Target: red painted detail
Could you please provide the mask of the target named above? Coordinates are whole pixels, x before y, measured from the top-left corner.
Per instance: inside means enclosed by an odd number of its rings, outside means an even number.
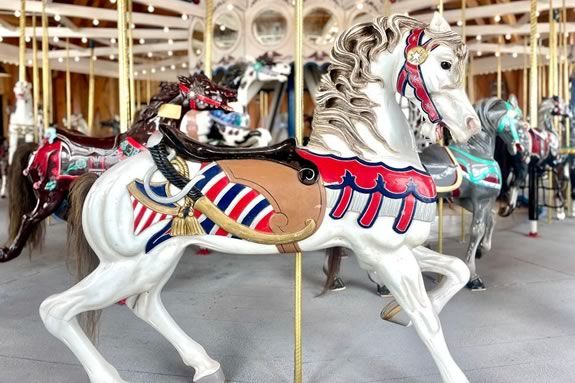
[[[267,214],[262,219],[255,227],[256,232],[257,231],[264,232],[272,232],[272,231],[269,225],[270,218],[276,213],[272,210]]]
[[[382,194],[378,192],[375,192],[371,194],[366,207],[364,211],[360,216],[359,221],[360,225],[364,227],[371,227],[377,218],[377,215],[379,212],[383,198]]]
[[[415,211],[417,201],[413,195],[408,195],[403,201],[402,207],[401,207],[399,215],[397,218],[395,226],[399,232],[405,233],[409,227],[412,221]]]
[[[335,207],[332,213],[333,217],[337,219],[342,218],[346,212],[349,206],[353,193],[353,189],[349,186],[345,186],[342,190],[338,203]]]
[[[258,194],[255,190],[251,190],[243,196],[237,204],[232,210],[229,215],[230,218],[236,221],[238,220],[241,214],[245,209],[248,204],[258,196]]]
[[[211,201],[213,201],[229,182],[227,178],[225,176],[219,180],[214,186],[210,188],[205,195]]]

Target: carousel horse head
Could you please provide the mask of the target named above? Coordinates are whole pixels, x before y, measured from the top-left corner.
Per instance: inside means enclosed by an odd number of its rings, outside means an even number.
[[[388,132],[378,131],[378,123],[383,117],[377,113],[377,106],[384,108],[389,105],[376,104],[374,100],[394,100],[396,91],[420,108],[427,122],[422,133],[434,141],[441,138],[443,127],[448,128],[455,142],[464,142],[482,129],[479,120],[463,88],[463,78],[467,49],[461,37],[451,29],[448,23],[439,13],[435,13],[429,25],[403,15],[376,18],[373,22],[367,22],[354,25],[338,37],[331,53],[331,65],[328,73],[321,82],[317,97],[319,109],[314,117],[314,131],[320,130],[324,134],[337,136],[349,142],[351,137],[348,133],[355,125],[383,141],[396,152],[394,145],[401,145],[391,126]],[[357,146],[356,154],[369,149],[367,144]]]
[[[514,155],[525,152],[524,143],[521,138],[523,123],[521,119],[522,115],[521,110],[515,107],[511,102],[493,97],[492,98],[481,100],[475,107],[481,121],[483,130],[488,134],[493,136],[497,135],[502,139],[506,146],[509,154]]]
[[[31,99],[32,95],[31,94],[31,88],[32,88],[31,84],[25,81],[17,81],[14,86],[13,90],[16,98],[18,100],[26,100]]]
[[[190,76],[178,76],[180,93],[184,100],[183,104],[193,110],[204,111],[215,110],[234,111],[229,103],[236,100],[236,91],[218,85],[211,81],[208,77],[201,73],[196,73]]]
[[[271,82],[275,81],[286,82],[291,72],[291,65],[284,63],[275,63],[272,57],[267,55],[263,55],[251,61],[246,70],[246,75],[250,77],[253,76],[257,80],[261,82]]]

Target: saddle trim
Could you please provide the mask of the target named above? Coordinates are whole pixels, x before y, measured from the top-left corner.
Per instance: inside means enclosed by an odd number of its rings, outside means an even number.
[[[459,165],[459,163],[451,151],[449,147],[445,146],[444,147],[452,162],[456,165],[455,169],[456,173],[456,181],[453,185],[447,186],[440,186],[436,185],[436,189],[438,193],[446,193],[451,192],[458,189],[461,185],[463,180],[463,175],[462,170]]]

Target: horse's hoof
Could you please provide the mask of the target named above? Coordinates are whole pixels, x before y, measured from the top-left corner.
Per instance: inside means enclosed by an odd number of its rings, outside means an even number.
[[[483,257],[482,249],[478,247],[475,254],[475,258],[477,259],[481,259],[482,255]]]
[[[346,287],[343,281],[340,277],[336,277],[331,285],[329,290],[332,291],[340,291],[346,289]]]
[[[0,250],[0,263],[7,262],[16,257],[13,257],[13,256],[9,254],[9,249],[6,247],[1,247]]]
[[[484,284],[480,278],[478,277],[472,280],[467,283],[467,288],[474,292],[478,291],[482,291],[486,290],[486,288]]]
[[[382,319],[396,324],[407,327],[411,325],[411,320],[407,314],[403,311],[398,303],[394,300],[393,300],[385,306],[380,315]]]
[[[384,285],[379,285],[378,283],[377,288],[377,294],[382,297],[387,297],[391,296],[391,293],[388,288]]]
[[[225,383],[225,377],[222,369],[220,367],[216,372],[201,378],[197,380],[193,380],[194,383]]]

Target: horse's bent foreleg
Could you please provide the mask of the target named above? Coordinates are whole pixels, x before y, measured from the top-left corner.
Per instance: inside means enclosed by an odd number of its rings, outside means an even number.
[[[428,292],[429,297],[437,314],[439,314],[447,302],[469,281],[470,273],[468,268],[464,262],[455,257],[442,254],[422,246],[420,246],[412,250],[415,257],[422,272],[431,272],[439,274],[443,276],[437,287]]]
[[[470,232],[470,240],[466,255],[466,260],[470,273],[470,279],[467,287],[473,290],[478,291],[486,289],[484,285],[476,271],[476,253],[479,245],[484,237],[486,228],[484,209],[486,209],[486,204],[479,202],[474,206]]]
[[[9,261],[19,256],[26,245],[32,234],[41,222],[57,210],[58,206],[62,203],[64,197],[58,194],[58,196],[49,201],[44,201],[43,199],[39,199],[33,211],[24,215],[17,234],[8,247],[0,248],[0,263]]]
[[[393,321],[394,316],[403,311],[412,322],[418,334],[430,352],[441,374],[443,381],[447,383],[462,383],[469,382],[451,356],[446,344],[439,319],[425,290],[420,268],[415,256],[409,248],[404,246],[391,253],[383,254],[375,262],[373,266],[378,276],[390,290],[396,302],[392,301],[382,313],[383,319]]]
[[[491,250],[492,244],[492,238],[496,222],[495,213],[493,212],[493,208],[495,204],[495,200],[491,200],[488,206],[486,211],[484,212],[486,220],[486,226],[485,233],[483,239],[481,243],[481,250],[487,252]]]
[[[128,298],[127,305],[137,316],[149,324],[160,333],[176,348],[185,364],[195,369],[194,382],[211,383],[224,383],[224,378],[223,373],[218,362],[210,358],[203,347],[190,338],[178,325],[166,310],[161,300],[161,290],[172,274],[183,251],[182,249],[178,254],[174,254],[172,264],[167,270],[165,274],[153,288],[141,294]],[[166,255],[164,250],[162,256]]]

